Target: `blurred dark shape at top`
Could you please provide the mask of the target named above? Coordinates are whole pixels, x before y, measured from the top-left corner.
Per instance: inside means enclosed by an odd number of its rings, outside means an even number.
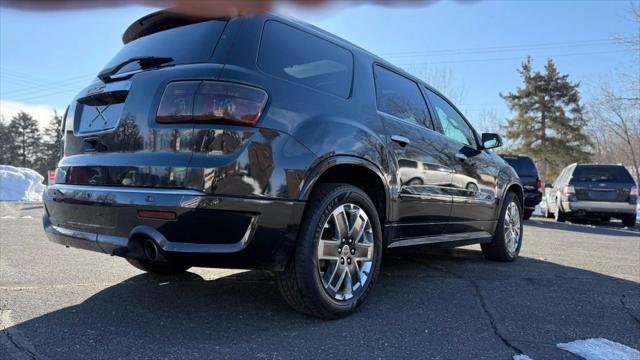
[[[439,0],[352,0],[348,1],[328,0],[95,0],[91,1],[69,0],[0,0],[0,6],[26,10],[76,10],[92,8],[106,8],[136,5],[143,5],[164,8],[173,8],[172,11],[186,15],[211,18],[229,17],[262,13],[273,10],[278,3],[311,8],[326,5],[338,4],[343,5],[347,4],[353,6],[365,3],[370,3],[387,6],[418,6],[429,5]],[[472,3],[476,0],[459,0],[460,3]]]

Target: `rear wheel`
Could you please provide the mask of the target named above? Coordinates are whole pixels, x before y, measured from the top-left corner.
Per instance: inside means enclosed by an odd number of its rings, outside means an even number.
[[[505,197],[504,203],[501,211],[500,216],[493,239],[491,243],[481,245],[482,250],[485,257],[490,260],[509,262],[515,260],[519,253],[522,243],[522,207],[518,198],[513,192],[508,192]]]
[[[631,227],[635,226],[636,222],[636,214],[629,214],[622,217],[622,221],[624,226]]]
[[[370,292],[379,272],[382,249],[382,232],[376,208],[367,195],[357,187],[345,184],[327,184],[321,186],[315,191],[308,203],[298,237],[296,250],[285,271],[277,274],[277,281],[280,292],[289,305],[298,311],[321,318],[332,319],[343,317],[355,311],[358,306],[362,304]]]
[[[188,270],[191,266],[185,265],[172,264],[149,261],[145,260],[141,260],[126,258],[127,261],[133,266],[141,270],[151,273],[165,276],[178,275]]]

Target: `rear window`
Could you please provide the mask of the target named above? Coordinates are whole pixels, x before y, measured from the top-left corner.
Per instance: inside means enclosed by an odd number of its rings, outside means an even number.
[[[379,66],[375,66],[374,70],[376,90],[376,98],[378,110],[413,124],[431,127],[431,123],[428,110],[424,99],[417,84],[413,81],[396,73]]]
[[[627,170],[627,169],[622,166],[596,165],[591,166],[577,166],[572,176],[572,181],[581,182],[616,182],[633,183],[633,179]]]
[[[204,62],[210,58],[226,24],[225,20],[212,20],[169,29],[151,34],[132,41],[123,46],[117,54],[105,65],[105,69],[110,69],[131,58],[145,56],[170,57],[174,59],[173,64],[197,63]]]
[[[519,176],[528,176],[533,177],[537,176],[537,170],[534,163],[530,158],[524,157],[515,157],[503,156],[504,160],[511,166],[513,167],[516,172]]]
[[[265,72],[272,75],[344,98],[348,98],[351,90],[353,67],[353,56],[348,50],[318,37],[276,21],[268,21],[265,25],[261,42],[258,59],[258,65]]]

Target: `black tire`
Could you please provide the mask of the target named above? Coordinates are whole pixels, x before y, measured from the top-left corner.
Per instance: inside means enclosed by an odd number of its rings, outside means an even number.
[[[557,205],[557,209],[555,213],[554,214],[554,219],[557,221],[555,222],[564,223],[566,220],[566,216],[565,212],[561,210],[560,205]]]
[[[529,210],[525,210],[523,216],[523,220],[529,220],[531,217],[533,213],[533,211]]]
[[[510,251],[507,247],[504,224],[505,222],[507,209],[511,203],[515,203],[519,212],[519,217],[522,212],[522,206],[517,196],[512,192],[507,192],[502,207],[494,236],[491,243],[481,244],[482,252],[486,259],[495,261],[510,262],[515,260],[519,253],[522,243],[523,231],[522,219],[520,219],[519,226],[519,237],[514,251]]]
[[[624,215],[622,218],[622,222],[624,226],[631,227],[635,226],[636,224],[636,214],[627,214],[629,215]]]
[[[141,260],[126,258],[127,261],[133,266],[140,270],[144,271],[158,275],[167,276],[172,276],[181,274],[188,270],[191,267],[187,265],[172,264],[153,262]]]
[[[378,276],[382,254],[382,231],[376,208],[368,196],[359,188],[346,184],[322,184],[315,190],[307,204],[298,236],[296,248],[291,260],[284,271],[276,274],[278,288],[286,301],[291,307],[300,312],[324,319],[337,319],[353,313],[365,300],[369,294]],[[326,291],[319,273],[317,260],[318,240],[324,230],[324,225],[335,209],[344,204],[355,204],[368,216],[373,236],[373,251],[371,269],[368,277],[363,286],[354,293],[352,298],[344,300],[336,300]]]

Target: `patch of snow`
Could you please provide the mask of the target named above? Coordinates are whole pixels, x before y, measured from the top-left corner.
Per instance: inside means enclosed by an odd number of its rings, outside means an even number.
[[[533,215],[537,216],[541,216],[543,215],[542,208],[539,203],[539,205],[536,205],[534,210],[532,214]]]
[[[639,219],[640,219],[640,202],[638,202],[637,207],[637,211],[636,218]]]
[[[520,355],[515,355],[513,356],[513,360],[534,360],[532,359],[526,355],[522,354],[518,354]]]
[[[5,165],[0,165],[0,201],[41,201],[45,186],[43,183],[44,178],[34,170],[26,168],[22,168]]]
[[[557,344],[558,348],[565,350],[582,357],[587,360],[640,360],[640,351],[619,343],[603,338],[591,338],[593,339],[579,340],[567,343],[561,343]]]
[[[0,217],[0,219],[16,219],[16,217],[14,216],[7,215],[5,216]]]

